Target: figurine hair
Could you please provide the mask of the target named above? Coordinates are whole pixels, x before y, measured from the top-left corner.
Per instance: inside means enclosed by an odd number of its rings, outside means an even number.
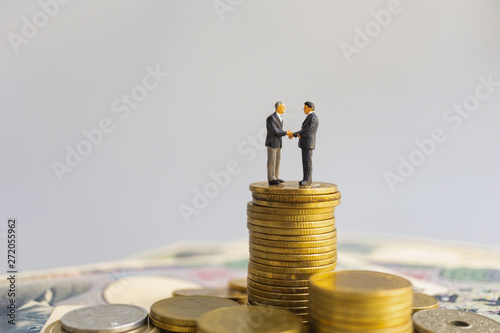
[[[313,112],[315,109],[314,103],[310,102],[311,101],[307,101],[303,104],[312,109]]]
[[[283,104],[283,102],[281,101],[277,101],[275,104],[275,110],[277,110],[279,106]]]

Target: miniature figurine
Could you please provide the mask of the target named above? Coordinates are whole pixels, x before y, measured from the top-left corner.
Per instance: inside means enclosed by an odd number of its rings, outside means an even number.
[[[295,137],[299,138],[298,146],[302,149],[303,178],[304,179],[298,183],[302,186],[309,185],[312,183],[312,155],[315,148],[316,134],[319,123],[318,117],[316,116],[314,103],[308,101],[304,103],[304,112],[307,116],[303,123],[301,130],[294,133],[292,135],[288,134],[289,138]]]
[[[279,178],[279,170],[281,153],[282,143],[282,137],[286,135],[293,135],[292,131],[283,131],[283,122],[282,115],[286,109],[285,104],[281,101],[275,102],[275,112],[266,119],[267,134],[265,144],[267,148],[268,157],[267,162],[268,181],[269,185],[278,185],[285,182]]]

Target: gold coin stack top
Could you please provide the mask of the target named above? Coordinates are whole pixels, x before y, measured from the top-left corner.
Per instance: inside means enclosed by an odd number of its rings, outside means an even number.
[[[408,280],[395,275],[371,271],[340,271],[335,272],[316,274],[310,278],[310,322],[311,332],[349,332],[354,333],[358,332],[369,333],[413,333],[412,319],[413,291],[412,285]]]
[[[247,288],[249,305],[268,306],[291,311],[300,317],[304,324],[308,324],[309,296],[308,279],[312,274],[332,271],[336,268],[337,255],[336,246],[337,242],[334,212],[336,207],[340,202],[340,195],[335,184],[314,182],[309,186],[302,187],[296,182],[288,182],[275,186],[269,186],[267,182],[259,182],[250,185],[253,200],[247,204],[247,225],[250,236],[250,258],[248,268]]]

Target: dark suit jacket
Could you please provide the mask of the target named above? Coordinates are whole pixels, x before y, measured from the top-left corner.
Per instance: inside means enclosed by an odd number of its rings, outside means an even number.
[[[272,113],[266,120],[267,135],[266,137],[265,146],[273,148],[282,148],[282,137],[286,135],[287,131],[283,131],[281,122],[276,112]]]
[[[304,149],[308,149],[312,150],[315,149],[316,134],[319,123],[318,117],[317,117],[315,112],[310,112],[307,116],[303,123],[302,122],[302,127],[300,131],[294,133],[294,137],[297,137],[298,134],[300,134],[300,138],[298,144],[299,148]]]

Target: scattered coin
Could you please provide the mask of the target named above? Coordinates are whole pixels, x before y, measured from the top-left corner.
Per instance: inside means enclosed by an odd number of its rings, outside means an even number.
[[[241,304],[246,304],[247,296],[247,292],[238,291],[227,288],[198,288],[194,289],[183,289],[177,290],[173,292],[173,296],[211,296],[229,299],[237,302]]]
[[[474,313],[456,310],[438,309],[430,309],[417,312],[413,316],[413,321],[417,332],[422,333],[455,333],[459,332],[476,333],[489,333],[500,332],[500,323],[497,322],[491,319]]]
[[[245,277],[241,277],[243,278],[234,278],[230,280],[228,284],[229,288],[246,293],[247,289],[247,278]]]
[[[428,295],[421,293],[414,292],[413,305],[413,313],[415,313],[419,311],[438,308],[439,304],[438,300],[433,296]]]
[[[160,329],[148,323],[131,330],[126,331],[126,333],[161,333]],[[67,333],[67,331],[63,330],[61,326],[61,322],[62,321],[58,320],[51,324],[45,329],[45,333]],[[109,332],[107,331],[101,331],[104,332]]]
[[[239,306],[239,303],[228,299],[210,296],[184,296],[182,297],[174,297],[158,301],[151,306],[150,313],[150,317],[156,321],[170,325],[179,326],[190,326],[194,327],[196,319],[203,314],[214,309],[232,306]],[[153,321],[153,325],[157,326]]]
[[[115,333],[128,331],[143,325],[147,323],[148,312],[143,308],[135,305],[119,304],[104,304],[102,305],[94,305],[76,309],[65,314],[60,320],[62,329],[68,332],[75,333],[99,333],[104,332]]]

